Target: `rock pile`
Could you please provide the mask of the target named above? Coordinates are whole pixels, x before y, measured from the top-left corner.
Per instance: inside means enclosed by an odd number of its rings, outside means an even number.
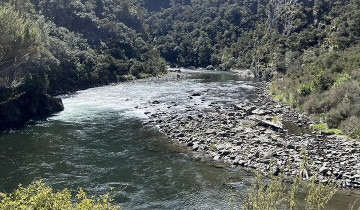
[[[285,122],[296,127],[308,127],[312,123],[309,118],[285,106],[279,105],[266,92],[264,87],[257,90],[258,97],[249,103],[237,103],[232,106],[227,106],[210,103],[209,108],[201,110],[189,105],[182,113],[169,112],[147,113],[150,119],[146,124],[155,125],[171,139],[187,146],[192,150],[211,157],[217,161],[223,161],[234,166],[239,166],[249,169],[255,169],[266,174],[272,173],[276,175],[281,174],[290,177],[295,177],[301,171],[305,178],[314,176],[318,182],[335,182],[345,188],[360,188],[360,143],[352,140],[347,140],[337,136],[325,136],[309,131],[295,134],[286,128]],[[308,160],[307,164],[303,162],[304,150]],[[189,96],[201,96],[201,94],[195,93]]]

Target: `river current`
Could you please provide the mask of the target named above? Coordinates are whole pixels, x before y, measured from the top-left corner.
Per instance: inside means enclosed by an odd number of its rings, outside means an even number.
[[[105,194],[113,187],[111,194],[115,203],[121,205],[122,209],[228,209],[232,206],[241,207],[241,199],[253,175],[240,169],[231,169],[215,162],[196,157],[192,152],[169,140],[154,127],[143,126],[147,118],[144,112],[166,111],[175,113],[180,110],[185,109],[189,102],[188,97],[195,92],[200,92],[202,96],[190,101],[198,105],[198,109],[204,109],[211,103],[227,104],[236,101],[245,101],[252,97],[259,83],[254,80],[242,78],[232,73],[204,72],[187,71],[192,77],[178,80],[149,80],[123,83],[80,91],[70,95],[61,96],[65,107],[64,111],[40,122],[32,123],[21,129],[0,134],[0,191],[11,191],[20,184],[27,185],[35,180],[42,180],[56,189],[68,188],[74,191],[81,187],[91,195]],[[332,199],[331,209],[337,209],[339,203],[348,201],[343,194]],[[162,103],[166,101],[176,104],[171,109]],[[152,105],[155,100],[161,104]]]

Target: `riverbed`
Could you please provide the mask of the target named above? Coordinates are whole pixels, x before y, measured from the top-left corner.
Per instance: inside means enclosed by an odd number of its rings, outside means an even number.
[[[70,95],[61,96],[66,110],[41,122],[32,123],[21,129],[0,134],[0,191],[10,191],[16,188],[19,183],[26,185],[39,178],[56,189],[68,188],[74,191],[80,187],[92,195],[104,194],[112,187],[112,195],[115,203],[121,205],[122,209],[229,209],[231,205],[239,207],[245,191],[250,185],[253,174],[239,168],[232,168],[219,162],[207,159],[172,141],[155,126],[144,125],[148,120],[148,113],[169,112],[173,114],[186,110],[190,103],[200,109],[205,109],[212,104],[229,104],[236,102],[246,102],[256,96],[255,92],[262,83],[251,78],[242,78],[233,73],[206,72],[186,71],[187,75],[166,79],[154,79],[123,83],[80,91]],[[349,192],[340,192],[334,198],[326,209],[335,209],[348,208],[349,204],[356,200],[356,196],[348,196]],[[206,93],[203,97],[188,98],[195,92]]]

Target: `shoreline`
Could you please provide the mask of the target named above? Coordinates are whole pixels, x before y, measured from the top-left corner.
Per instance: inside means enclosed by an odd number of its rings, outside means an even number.
[[[172,141],[177,142],[202,156],[247,170],[255,170],[267,175],[271,173],[276,176],[280,175],[291,178],[295,177],[299,172],[303,157],[302,153],[304,149],[309,162],[304,167],[309,176],[304,175],[304,180],[314,177],[317,182],[326,183],[335,183],[342,189],[360,189],[360,141],[348,140],[336,135],[329,136],[317,132],[313,132],[308,128],[313,123],[309,117],[290,108],[276,103],[268,92],[268,83],[262,82],[262,86],[256,89],[256,97],[248,103],[235,103],[230,106],[224,106],[220,104],[210,104],[208,108],[200,110],[190,106],[185,110],[179,113],[147,113],[149,120],[144,125],[155,126]],[[173,77],[184,78],[183,74],[174,74],[165,76],[169,79]],[[202,93],[189,95],[189,100],[195,97],[202,97]]]

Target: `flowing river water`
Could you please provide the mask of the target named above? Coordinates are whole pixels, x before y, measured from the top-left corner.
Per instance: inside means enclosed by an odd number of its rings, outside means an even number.
[[[254,80],[242,78],[232,73],[202,72],[187,71],[191,78],[176,80],[149,80],[123,83],[80,91],[74,94],[62,96],[65,108],[63,112],[44,120],[17,130],[0,134],[0,191],[8,192],[16,188],[19,183],[26,185],[39,178],[56,189],[68,188],[75,191],[80,187],[92,195],[105,194],[112,187],[112,195],[115,203],[121,205],[122,209],[229,209],[231,205],[239,207],[245,191],[249,187],[253,174],[240,169],[232,169],[221,164],[198,157],[187,149],[168,140],[166,136],[153,127],[147,127],[142,124],[148,119],[144,112],[167,111],[176,112],[187,107],[189,102],[188,98],[191,93],[196,92],[206,93],[202,98],[191,100],[201,109],[214,102],[225,104],[248,100],[254,96],[254,90],[261,84]],[[346,209],[357,198],[346,193],[338,193],[330,202],[327,209]],[[171,109],[163,105],[152,105],[154,100],[172,102],[177,105]],[[232,183],[236,183],[235,188],[230,188]]]

